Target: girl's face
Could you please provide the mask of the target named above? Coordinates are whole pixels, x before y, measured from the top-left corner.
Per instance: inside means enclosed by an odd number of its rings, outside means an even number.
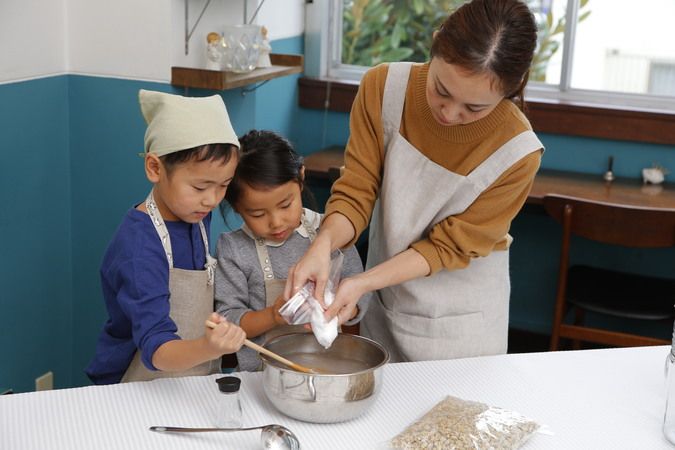
[[[478,74],[472,74],[457,65],[448,64],[442,58],[434,57],[430,63],[426,88],[426,99],[436,121],[443,126],[464,125],[478,120],[488,115],[504,97],[494,79],[488,73]]]
[[[231,157],[227,164],[220,161],[207,160],[198,162],[191,160],[176,165],[169,175],[158,157],[156,163],[160,165],[158,172],[153,174],[156,179],[151,181],[155,183],[154,192],[155,200],[162,216],[165,220],[174,221],[180,220],[189,223],[198,223],[212,210],[217,206],[224,197],[227,187],[232,180],[237,163],[237,157]],[[147,177],[151,178],[149,172]]]
[[[235,209],[241,216],[255,236],[275,242],[284,242],[300,224],[303,210],[301,195],[301,187],[298,181],[290,181],[281,185],[267,188],[255,187],[243,184]]]

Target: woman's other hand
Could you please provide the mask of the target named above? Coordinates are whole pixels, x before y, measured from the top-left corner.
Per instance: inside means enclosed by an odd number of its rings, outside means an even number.
[[[329,306],[325,312],[326,322],[330,321],[333,317],[337,316],[339,325],[341,325],[356,316],[357,310],[357,302],[368,290],[365,283],[365,279],[360,274],[349,278],[343,279],[339,285],[333,303]]]

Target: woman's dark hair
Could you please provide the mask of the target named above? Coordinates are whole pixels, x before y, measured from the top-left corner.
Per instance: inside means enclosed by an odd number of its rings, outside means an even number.
[[[191,160],[198,162],[210,160],[216,161],[222,161],[222,164],[227,164],[233,156],[238,155],[238,149],[235,145],[229,144],[218,143],[214,144],[207,144],[180,151],[174,152],[160,157],[160,158],[169,175],[176,166]]]
[[[482,73],[490,73],[494,75],[504,96],[524,109],[524,89],[528,79],[529,71],[537,41],[537,26],[534,16],[525,3],[518,0],[473,0],[460,7],[447,18],[434,38],[431,49],[431,57],[438,57],[450,64],[457,65],[475,74]]]
[[[298,183],[302,190],[302,203],[316,210],[316,202],[309,189],[304,189],[303,158],[295,152],[290,142],[275,132],[264,130],[252,130],[240,138],[240,156],[234,177],[227,189],[224,200],[220,206],[221,213],[225,219],[228,207],[236,207],[245,184],[253,189],[265,189],[274,188],[292,181]]]

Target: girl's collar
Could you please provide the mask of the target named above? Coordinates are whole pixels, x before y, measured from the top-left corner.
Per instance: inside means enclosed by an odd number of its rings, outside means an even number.
[[[304,221],[315,230],[318,230],[321,221],[322,215],[312,210],[305,208],[303,208]],[[293,231],[296,232],[305,238],[310,238],[307,230],[303,225],[303,221],[302,219],[300,225]],[[258,239],[244,222],[241,228],[244,233],[253,240]],[[280,247],[287,241],[277,242],[265,239],[265,245],[272,247]]]

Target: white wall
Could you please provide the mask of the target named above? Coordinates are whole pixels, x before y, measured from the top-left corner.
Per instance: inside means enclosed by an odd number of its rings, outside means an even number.
[[[66,0],[54,0],[50,1],[36,0],[1,0],[0,5],[0,83],[61,74],[65,73],[67,64],[66,55]]]
[[[185,55],[184,47],[185,23],[185,0],[114,0],[55,0],[46,2],[38,0],[1,0],[0,5],[0,82],[9,82],[23,79],[67,73],[169,82],[171,65],[180,66],[203,67],[205,63],[205,38],[209,31],[220,31],[223,25],[243,23],[244,17],[244,1],[247,1],[246,10],[250,19],[260,0],[212,0],[190,40],[189,55]],[[304,16],[304,0],[266,0],[259,12],[254,23],[266,25],[271,40],[303,34]],[[189,28],[193,26],[207,0],[187,0]]]

